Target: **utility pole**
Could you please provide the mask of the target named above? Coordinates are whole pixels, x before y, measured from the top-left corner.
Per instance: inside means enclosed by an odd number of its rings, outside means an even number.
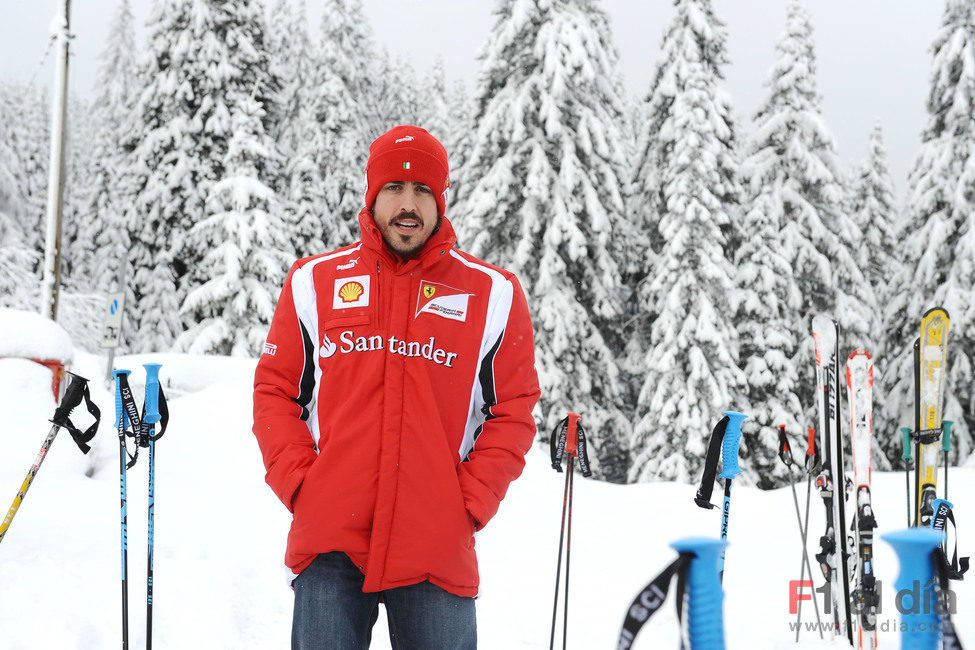
[[[60,279],[64,172],[65,161],[64,150],[67,112],[69,43],[70,37],[70,0],[59,0],[59,12],[53,25],[57,32],[54,36],[58,41],[59,54],[56,65],[50,151],[46,238],[41,297],[40,313],[55,321],[57,316]]]

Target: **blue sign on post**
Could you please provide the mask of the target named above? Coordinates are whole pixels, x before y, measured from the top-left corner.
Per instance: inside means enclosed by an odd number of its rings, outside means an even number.
[[[117,348],[119,344],[124,300],[124,293],[114,293],[108,295],[108,309],[103,326],[101,345],[102,348],[111,349]]]

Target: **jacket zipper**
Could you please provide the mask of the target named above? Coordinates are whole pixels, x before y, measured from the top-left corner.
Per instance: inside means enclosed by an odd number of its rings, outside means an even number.
[[[380,262],[377,258],[376,263],[377,273],[375,295],[375,305],[374,312],[376,316],[375,319],[375,326],[377,330],[381,327],[381,314],[382,310],[380,286],[381,288],[381,275]]]

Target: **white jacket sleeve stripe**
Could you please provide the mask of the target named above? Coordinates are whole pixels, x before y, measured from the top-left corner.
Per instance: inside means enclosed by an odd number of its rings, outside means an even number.
[[[459,458],[464,460],[474,447],[475,441],[487,417],[486,404],[490,406],[494,404],[494,373],[493,364],[494,356],[500,346],[511,308],[513,295],[513,285],[501,273],[489,267],[469,261],[452,249],[449,253],[464,265],[488,275],[492,282],[484,330],[482,336],[478,360],[474,371],[478,374],[473,378],[472,391],[464,437],[459,450]],[[490,378],[489,396],[481,378]]]

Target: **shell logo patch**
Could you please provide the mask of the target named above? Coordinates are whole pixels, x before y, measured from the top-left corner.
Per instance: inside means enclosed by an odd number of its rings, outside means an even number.
[[[363,286],[357,282],[352,281],[344,284],[339,290],[338,294],[343,302],[354,302],[358,300],[364,292]]]
[[[363,275],[343,278],[336,278],[333,291],[333,309],[343,309],[369,306],[370,288],[370,275]]]
[[[447,319],[465,322],[469,306],[469,299],[473,294],[466,291],[438,283],[426,281],[421,281],[415,316],[417,318],[424,313],[433,314]]]

